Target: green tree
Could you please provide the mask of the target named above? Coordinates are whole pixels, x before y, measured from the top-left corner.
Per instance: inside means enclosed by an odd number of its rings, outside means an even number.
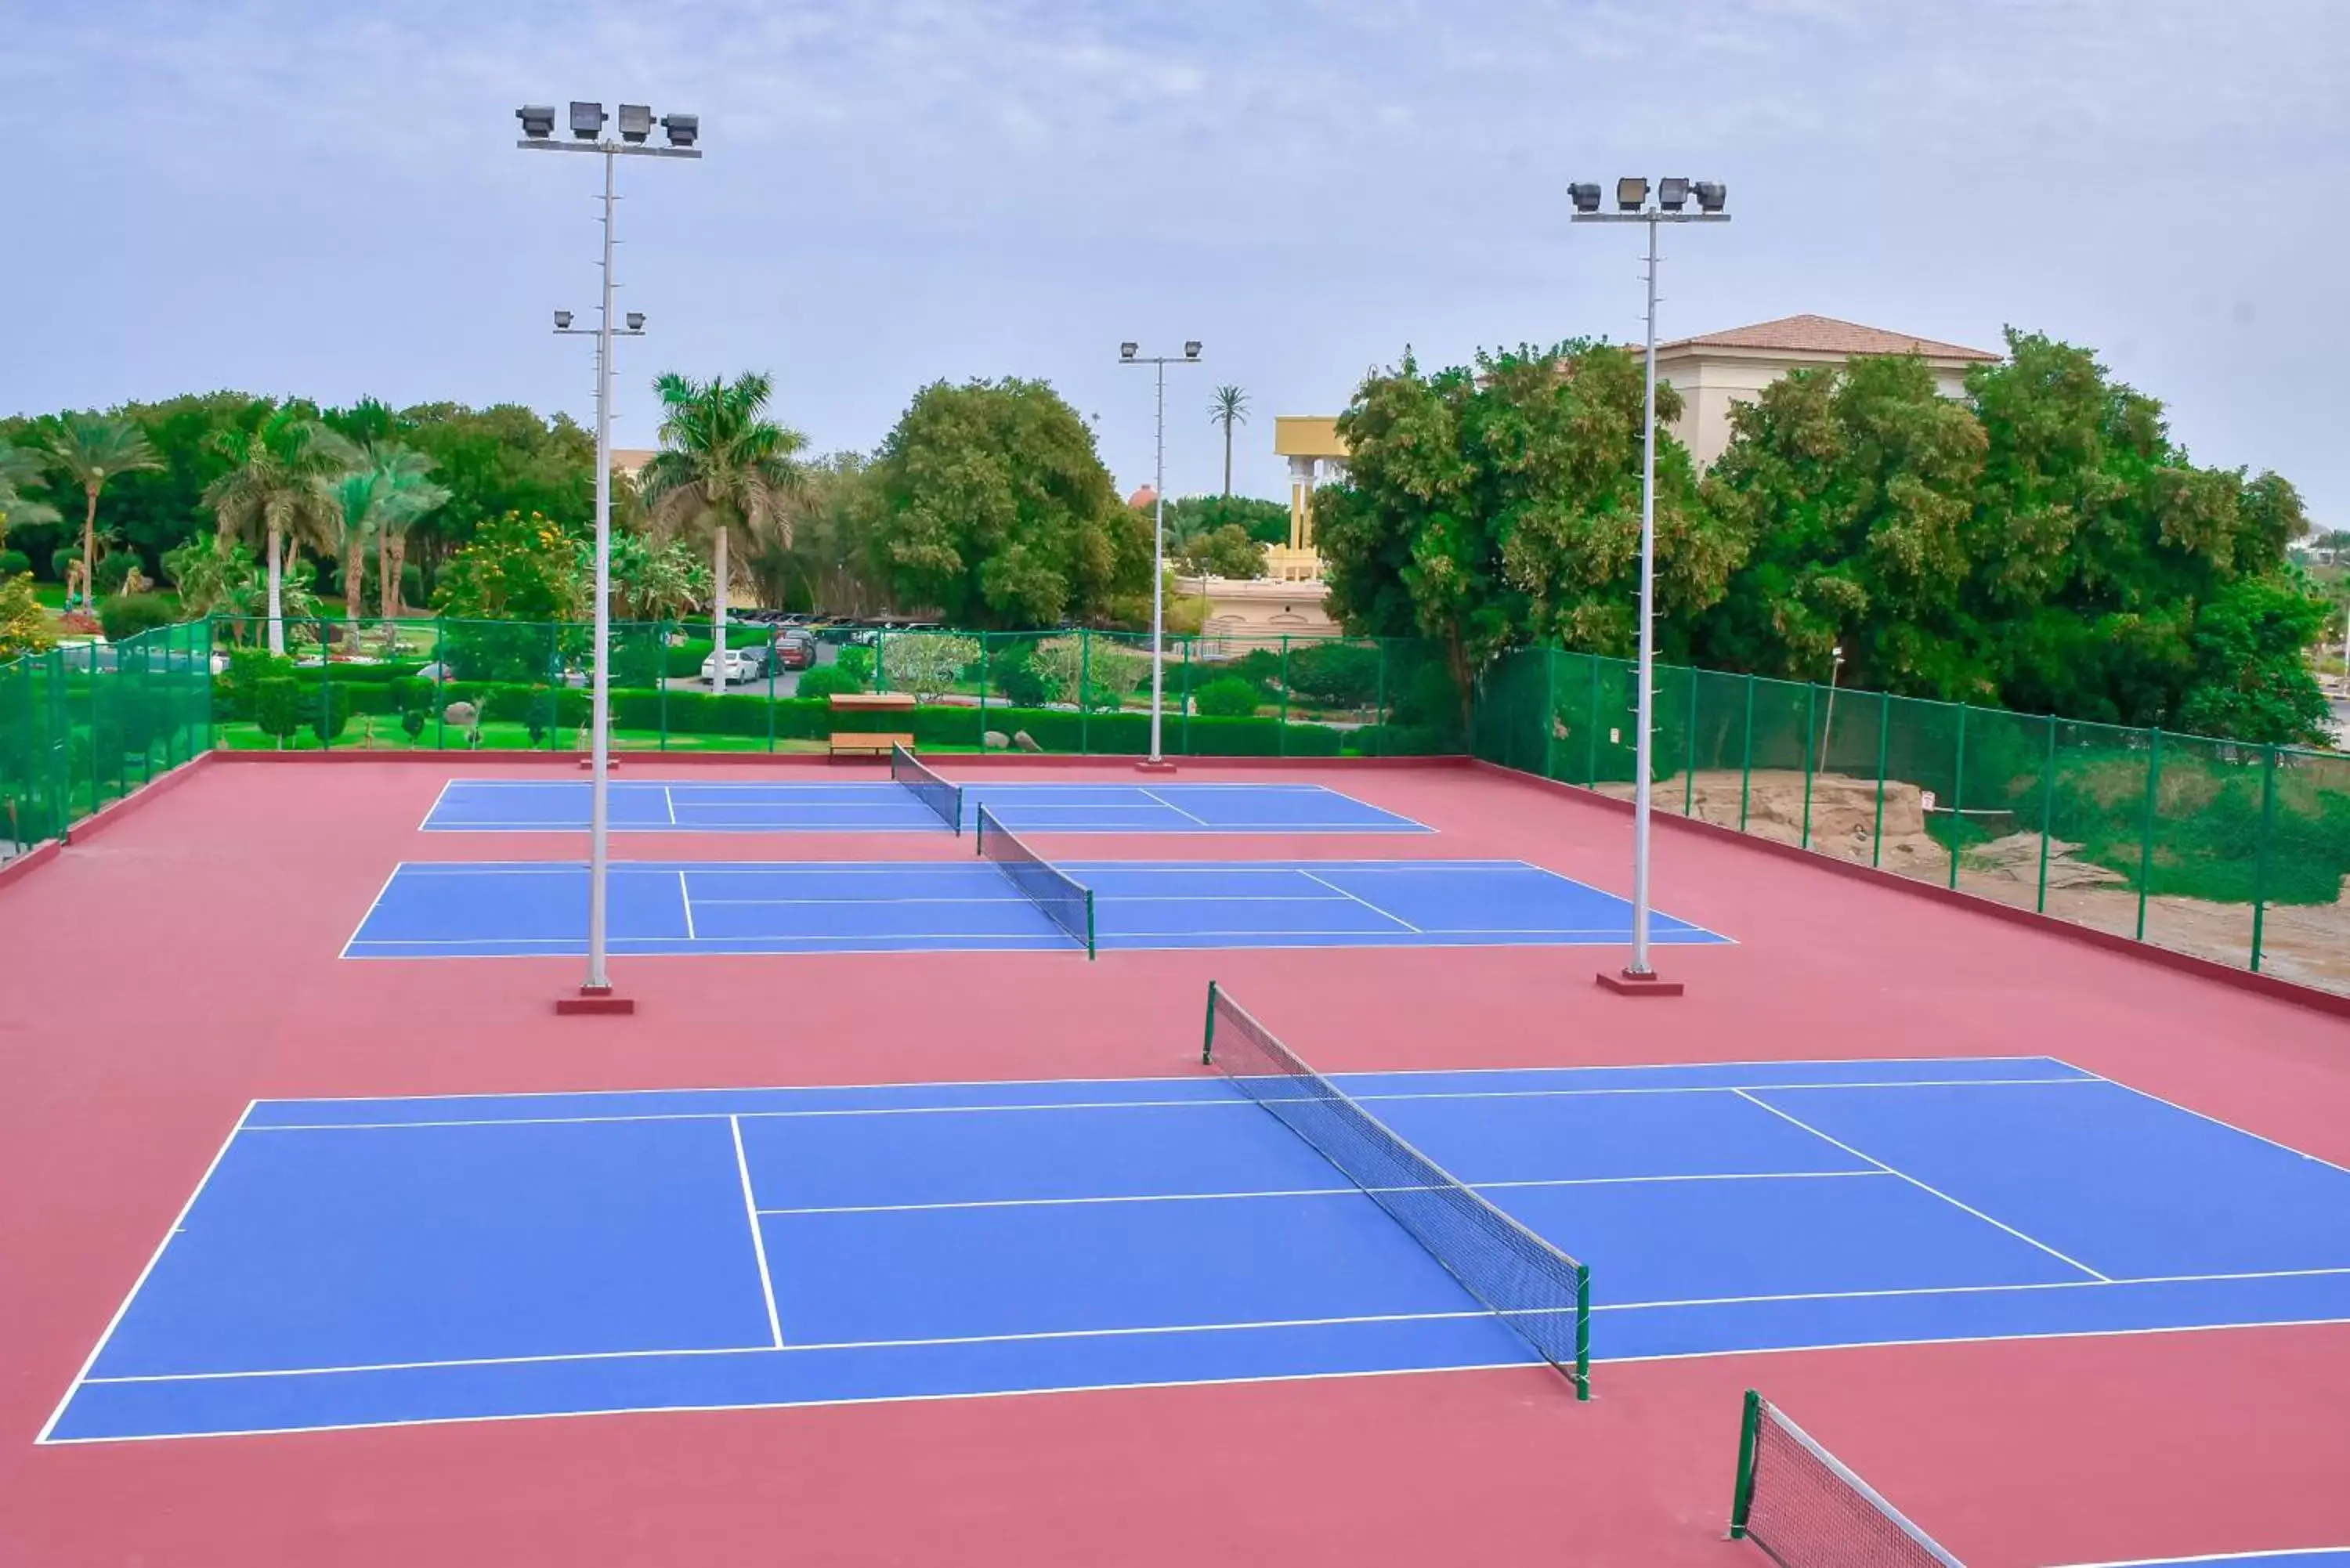
[[[442,571],[433,601],[443,615],[461,619],[543,622],[577,618],[584,607],[577,566],[578,541],[554,520],[540,514],[511,513],[477,527],[471,541],[453,555]]]
[[[127,419],[73,413],[47,433],[46,446],[50,465],[80,489],[86,501],[81,549],[81,601],[86,608],[94,605],[94,582],[99,533],[97,520],[99,497],[109,481],[122,474],[158,468],[162,463],[141,429]]]
[[[1229,525],[1240,527],[1251,539],[1267,545],[1285,545],[1290,538],[1291,517],[1285,504],[1245,496],[1210,495],[1172,498],[1166,504],[1166,530],[1170,551],[1198,536]]]
[[[271,413],[255,431],[234,430],[222,436],[221,448],[230,465],[205,491],[203,501],[213,513],[224,538],[261,536],[266,543],[268,651],[277,656],[285,653],[285,553],[288,543],[331,548],[341,517],[328,487],[357,465],[359,454],[349,442],[296,408],[285,408]]]
[[[1398,369],[1366,379],[1337,425],[1350,450],[1347,479],[1315,494],[1315,539],[1326,563],[1331,610],[1356,634],[1430,636],[1441,645],[1465,713],[1475,677],[1496,654],[1519,644],[1559,639],[1596,651],[1623,654],[1634,647],[1641,500],[1642,385],[1638,361],[1619,348],[1573,342],[1556,348],[1479,355],[1475,364],[1424,375],[1409,354]],[[1720,599],[1743,546],[1740,536],[1700,505],[1688,452],[1663,431],[1659,433],[1656,518],[1659,629],[1668,657],[1686,646],[1690,618]],[[1679,401],[1669,386],[1658,389],[1659,420],[1677,418]]]
[[[710,568],[679,540],[658,544],[643,534],[614,532],[610,539],[609,570],[614,616],[621,620],[674,620],[709,603],[711,588]],[[577,599],[592,610],[594,558],[593,539],[580,539],[577,546]]]
[[[0,578],[0,662],[53,647],[56,639],[49,617],[36,597],[33,579],[28,573]]]
[[[1148,597],[1152,554],[1149,522],[1120,503],[1083,420],[1045,383],[1009,379],[955,386],[937,382],[919,392],[876,456],[864,512],[880,568],[898,607],[932,609],[953,624],[986,628],[1038,627],[1107,614],[1119,594]]]
[[[363,613],[363,564],[369,545],[376,548],[380,616],[388,620],[395,618],[399,589],[398,569],[393,563],[392,539],[448,499],[448,492],[430,481],[430,460],[387,439],[358,447],[358,467],[333,481],[329,488],[338,514],[338,538],[343,553],[342,572],[346,617],[355,628]]]
[[[37,452],[0,442],[0,548],[5,548],[7,532],[11,524],[39,524],[58,523],[62,516],[55,507],[26,493],[40,484],[46,465]]]
[[[1253,539],[1239,524],[1226,524],[1213,530],[1193,535],[1175,556],[1182,569],[1188,574],[1245,580],[1263,576],[1266,565],[1265,546]]]
[[[915,633],[888,638],[883,654],[890,687],[914,693],[918,701],[933,701],[954,687],[962,671],[979,661],[982,645],[976,639],[947,633]]]
[[[191,618],[202,618],[234,607],[241,592],[258,576],[259,566],[250,549],[241,543],[210,533],[166,552],[161,564],[164,575],[178,594],[182,611]]]
[[[1246,393],[1236,385],[1226,384],[1217,388],[1211,399],[1211,421],[1222,427],[1223,460],[1222,495],[1230,497],[1232,490],[1232,462],[1234,425],[1246,422],[1249,405]]]
[[[792,517],[789,504],[801,483],[795,458],[806,438],[767,417],[773,379],[762,373],[744,373],[730,383],[723,376],[703,383],[670,372],[654,383],[665,410],[659,434],[662,449],[645,465],[640,482],[647,513],[656,533],[667,538],[684,532],[711,539],[713,642],[716,659],[713,693],[724,691],[730,543],[749,547],[764,537],[789,544]]]
[[[1746,556],[1699,639],[1700,659],[1738,670],[1793,679],[1824,679],[1842,648],[1846,679],[1857,685],[1953,700],[1995,700],[1996,680],[1967,613],[1970,526],[1986,445],[1983,430],[1966,407],[1942,397],[1922,358],[1896,356],[1856,358],[1839,368],[1794,371],[1731,411],[1734,438],[1706,477],[1705,502],[1746,540]]]
[[[396,439],[431,460],[432,480],[450,493],[447,503],[392,538],[396,579],[407,548],[416,552],[429,598],[441,566],[484,524],[513,513],[544,514],[569,530],[591,524],[595,470],[593,435],[563,413],[545,419],[527,408],[507,404],[477,410],[452,401],[411,406],[394,415]]]

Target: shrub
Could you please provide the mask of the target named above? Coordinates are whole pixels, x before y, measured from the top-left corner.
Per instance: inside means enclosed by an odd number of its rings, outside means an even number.
[[[144,631],[172,624],[176,618],[174,609],[162,596],[154,594],[116,595],[100,602],[98,618],[109,641],[122,643]],[[101,562],[101,578],[105,575]]]
[[[553,689],[540,685],[529,691],[525,711],[525,722],[533,746],[542,745],[556,721],[557,709],[556,695]]]
[[[1378,701],[1383,652],[1379,647],[1333,642],[1293,646],[1288,653],[1287,687],[1296,698],[1327,707],[1367,708]]]
[[[1019,653],[993,664],[990,672],[994,684],[1012,703],[1020,708],[1042,708],[1057,695],[1051,680],[1035,666],[1024,644]]]
[[[869,682],[872,678],[875,665],[874,649],[868,646],[851,644],[841,648],[837,656],[837,667],[845,670],[855,675],[861,681]]]
[[[24,551],[13,549],[0,549],[0,579],[31,574],[32,564],[29,556]]]
[[[253,682],[250,711],[254,721],[265,734],[274,737],[282,750],[286,741],[300,730],[303,718],[303,696],[299,683],[287,675],[269,675]]]
[[[73,566],[80,560],[80,550],[77,547],[65,547],[53,552],[50,560],[51,576],[53,580],[61,581],[65,580]]]
[[[1192,701],[1196,712],[1201,716],[1220,718],[1240,718],[1254,715],[1263,698],[1258,689],[1245,680],[1232,676],[1224,676],[1208,682],[1194,692]]]
[[[329,745],[344,732],[352,712],[351,688],[321,682],[308,695],[302,706],[307,710],[308,727],[317,737],[322,746]]]
[[[130,573],[140,566],[140,557],[134,550],[118,549],[99,557],[95,573],[97,587],[99,594],[112,594],[120,592]]]
[[[690,639],[674,645],[665,647],[663,672],[668,679],[683,679],[698,677],[703,664],[714,650],[714,640],[707,639]]]
[[[831,695],[857,693],[865,690],[865,682],[854,672],[837,664],[813,668],[800,673],[795,689],[797,696],[803,699],[828,699]]]
[[[411,744],[418,742],[428,722],[430,716],[426,709],[421,706],[402,708],[400,716],[400,728]]]

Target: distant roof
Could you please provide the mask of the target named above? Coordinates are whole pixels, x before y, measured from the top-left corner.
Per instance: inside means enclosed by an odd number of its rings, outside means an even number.
[[[656,449],[630,449],[614,447],[611,452],[611,460],[615,468],[632,476],[639,472],[656,453]]]
[[[1128,503],[1130,507],[1139,508],[1154,505],[1157,500],[1157,493],[1150,485],[1146,484],[1136,490],[1129,497]]]
[[[1711,348],[1844,356],[1917,353],[1922,357],[1993,362],[2002,358],[1998,353],[1889,331],[1813,314],[1803,314],[1658,345],[1660,353],[1670,349]]]

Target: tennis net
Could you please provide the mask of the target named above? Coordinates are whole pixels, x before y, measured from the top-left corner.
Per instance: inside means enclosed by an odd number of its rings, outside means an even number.
[[[962,815],[962,794],[961,787],[946,781],[903,747],[893,743],[890,752],[891,778],[940,816],[959,837]]]
[[[1960,1568],[1958,1561],[1761,1395],[1751,1390],[1745,1394],[1737,1484],[1730,1531],[1731,1539],[1750,1539],[1783,1568]]]
[[[1202,1061],[1220,1067],[1240,1090],[1286,1125],[1377,1203],[1434,1257],[1478,1302],[1523,1336],[1543,1358],[1568,1377],[1580,1399],[1589,1399],[1589,1270],[1501,1210],[1407,1143],[1324,1075],[1319,1075],[1211,981]]]
[[[983,805],[976,816],[976,853],[994,862],[1017,888],[1084,948],[1089,960],[1096,956],[1095,907],[1093,891],[1043,859],[1003,826]]]

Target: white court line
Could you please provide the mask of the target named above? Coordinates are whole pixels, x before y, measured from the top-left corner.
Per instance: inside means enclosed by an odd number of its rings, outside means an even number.
[[[441,789],[437,792],[423,818],[419,821],[415,830],[421,832],[432,830],[432,818],[438,814],[451,789],[458,782],[453,776],[444,780]]]
[[[1539,935],[1547,940],[1523,942],[1441,940],[1428,937],[1404,943],[1389,931],[1301,932],[1264,929],[1182,934],[1180,939],[1146,940],[1136,934],[1112,934],[1100,944],[1109,951],[1163,952],[1357,951],[1375,949],[1395,952],[1461,951],[1516,946],[1576,948],[1629,946],[1630,932],[1484,933],[1491,935]],[[712,957],[867,957],[901,959],[925,952],[993,950],[1001,943],[1033,943],[1002,950],[1066,954],[1072,950],[1065,933],[1049,942],[1036,942],[1041,932],[1006,936],[960,932],[893,935],[893,943],[952,940],[972,945],[957,948],[911,948],[902,945],[859,947],[772,944],[879,940],[875,937],[828,939],[816,936],[725,939],[697,947],[658,948],[642,945],[683,940],[641,937],[613,938],[610,950],[617,955],[651,959],[701,959]],[[451,951],[346,952],[345,957],[357,962],[492,961],[581,956],[587,950],[583,940],[549,938],[528,950],[485,951],[452,942],[422,942],[369,938],[369,947],[447,947]],[[1711,936],[1704,941],[1673,941],[1669,933],[1655,932],[1651,939],[1655,946],[1737,946],[1731,939]],[[1257,939],[1221,942],[1188,940],[1199,936]],[[1350,939],[1343,940],[1295,940],[1298,936]]]
[[[255,1102],[249,1100],[207,1165],[199,1180],[177,1213],[172,1224],[117,1308],[77,1374],[35,1438],[36,1443],[45,1445],[79,1388],[89,1380],[90,1372],[173,1239],[178,1234],[253,1110]]]
[[[2249,1138],[2350,1176],[2350,1168],[2251,1130],[2232,1123],[2117,1080],[2093,1074],[2094,1080],[2110,1085]],[[2090,1071],[2055,1058],[2047,1059],[2085,1073]]]
[[[396,866],[380,885],[377,893],[338,953],[338,960],[350,958],[350,949],[358,940],[400,874],[400,867]]]
[[[1360,905],[1384,919],[1416,935],[1425,935],[1420,928],[1384,909],[1311,872],[1300,872],[1305,878]]]
[[[693,914],[693,900],[688,883],[687,873],[681,870],[677,875],[677,879],[686,927],[686,940],[691,941],[698,940]]]
[[[764,1247],[759,1210],[756,1205],[742,1137],[740,1116],[728,1117],[752,1240],[774,1346],[780,1348],[784,1345],[770,1269]]]
[[[1129,1338],[1388,1324],[1492,1319],[1495,1314],[1481,1306],[1437,1312],[1343,1314],[1320,1317],[1031,1331],[991,1334],[949,1335],[659,1350],[559,1353],[292,1367],[127,1375],[87,1379],[93,1386],[233,1382],[280,1377],[311,1377],[478,1367],[752,1355],[796,1355],[1061,1341]],[[1780,1303],[1789,1301],[2110,1288],[2153,1282],[2221,1282],[2266,1275],[2211,1275],[2158,1281],[2057,1282],[2028,1284],[1724,1298],[1686,1302],[1665,1301],[1595,1305],[1594,1312]],[[1997,1339],[2179,1332],[2203,1327],[2264,1326],[2227,1324],[1983,1336]],[[1526,1309],[1517,1315],[1560,1315],[1575,1311],[1572,1306]],[[1699,1355],[1753,1354],[1746,1351],[1699,1352]],[[1684,1358],[1672,1355],[1627,1360]]]
[[[2109,1276],[1972,1206],[1855,1147],[1813,1127],[1791,1114],[1754,1097],[1743,1089],[1736,1091],[1740,1097],[1852,1155],[1877,1166],[1934,1197],[1981,1220],[2100,1282],[2113,1282]]]
[[[1189,820],[1204,827],[1211,826],[1205,820],[1166,799],[1152,790],[1146,787],[1141,789],[1141,793],[1149,799]]]
[[[733,1116],[755,1119],[1205,1107],[1253,1107],[1256,1103],[1240,1096],[1195,1098],[799,1108],[773,1110],[651,1112],[601,1116],[462,1118],[377,1122],[267,1123],[247,1126],[245,1132],[369,1130],[411,1127],[620,1123],[638,1121],[716,1120]],[[1506,1098],[1543,1099],[1662,1095],[1732,1094],[1742,1088],[1768,1091],[1827,1087],[1848,1089],[2065,1085],[2095,1082],[2090,1079],[2050,1079],[1912,1081],[1866,1083],[1624,1087],[1589,1089],[1474,1090],[1354,1095],[1357,1103],[1385,1103],[1393,1101]],[[803,1092],[789,1090],[698,1090],[579,1091],[577,1096]],[[382,1097],[387,1100],[415,1099],[539,1098],[543,1096],[454,1095]],[[370,1098],[264,1102],[269,1104],[366,1104]],[[1188,1082],[1211,1084],[1217,1080],[1147,1078],[1136,1083]],[[1058,1081],[1006,1081],[1022,1085]],[[1406,1072],[1445,1072],[1458,1069],[1423,1069]]]
[[[1113,1204],[1307,1198],[1439,1190],[1429,1186],[1366,1188],[1351,1186],[1315,1189],[1185,1192],[944,1201],[938,1202],[764,1209],[757,1211],[765,1216],[808,1216],[1084,1206]],[[1799,1179],[1854,1178],[1877,1179],[1889,1173],[1872,1169],[1854,1171],[1809,1171],[1642,1175],[1554,1179],[1534,1179],[1468,1183],[1479,1192],[1512,1189],[1711,1181]]]
[[[847,901],[837,898],[755,898],[700,899],[705,905],[722,904],[745,907],[812,905],[864,908],[879,905],[944,904],[990,905],[1026,901],[1024,895],[1012,893],[1000,895],[861,898]],[[1121,904],[1162,903],[1336,903],[1343,898],[1319,895],[1247,894],[1243,895],[1130,895],[1104,892],[1095,889],[1102,902]]]
[[[671,827],[675,827],[678,824],[675,798],[671,786],[663,784],[661,791],[669,824]]]
[[[1566,1075],[1587,1073],[1666,1072],[1738,1067],[1779,1068],[1793,1066],[1871,1067],[1973,1063],[2045,1063],[2066,1067],[2085,1081],[2106,1081],[2052,1056],[2000,1054],[1895,1058],[1840,1058],[1736,1059],[1715,1062],[1486,1068],[1391,1068],[1338,1074],[1340,1077],[1458,1075],[1471,1077],[1524,1073]],[[752,1092],[885,1090],[1022,1086],[1074,1083],[1191,1083],[1214,1081],[1203,1074],[1195,1073],[1091,1080],[1057,1078],[902,1081],[768,1086]],[[506,1091],[461,1091],[432,1094],[316,1096],[256,1101],[265,1105],[329,1104],[531,1097],[541,1096]],[[637,1089],[599,1089],[560,1091],[564,1097],[588,1098],[650,1095],[699,1095],[744,1092],[742,1085],[691,1085]],[[1843,1086],[1833,1083],[1796,1085],[1714,1085],[1718,1087]],[[2068,1082],[2073,1080],[2049,1078],[2013,1082]],[[1976,1080],[1917,1080],[1920,1082],[1971,1082]]]

